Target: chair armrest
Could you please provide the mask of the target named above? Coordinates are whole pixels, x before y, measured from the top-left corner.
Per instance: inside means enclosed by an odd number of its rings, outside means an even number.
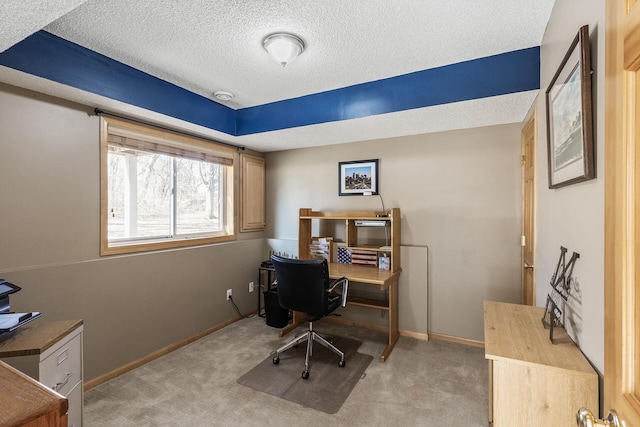
[[[342,277],[338,279],[337,279],[332,282],[331,281],[330,287],[327,292],[329,293],[333,292],[336,287],[341,284],[342,284],[342,288],[341,292],[342,298],[341,306],[345,308],[347,300],[348,284],[348,278],[346,277]]]

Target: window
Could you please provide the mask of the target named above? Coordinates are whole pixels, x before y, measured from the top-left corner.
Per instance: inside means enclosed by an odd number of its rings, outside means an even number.
[[[101,117],[101,255],[117,254],[212,243],[235,239],[234,216],[234,170],[235,150],[229,147],[110,117]]]

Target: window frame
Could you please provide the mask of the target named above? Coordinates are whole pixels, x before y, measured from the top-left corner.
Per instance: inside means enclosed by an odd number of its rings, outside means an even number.
[[[237,150],[231,147],[147,125],[110,116],[102,115],[100,119],[100,256],[153,251],[167,249],[197,246],[237,240],[236,220],[238,187],[237,183],[238,155]],[[203,150],[209,154],[231,160],[225,177],[226,185],[225,212],[227,232],[221,235],[211,235],[203,236],[199,234],[147,239],[143,238],[109,243],[108,234],[109,210],[108,189],[108,152],[110,129],[112,134],[116,132],[129,133],[147,138],[153,141],[166,141],[171,145],[178,147],[190,147],[193,151]]]

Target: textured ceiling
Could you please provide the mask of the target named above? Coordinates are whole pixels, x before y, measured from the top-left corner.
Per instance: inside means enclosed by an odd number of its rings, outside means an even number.
[[[555,0],[452,0],[448,1],[406,0],[329,0],[325,1],[207,0],[165,0],[53,1],[12,1],[0,3],[3,22],[0,28],[0,52],[42,28],[56,35],[210,99],[216,89],[235,93],[234,99],[224,104],[234,109],[244,108],[377,80],[473,59],[540,45]],[[112,100],[1,67],[0,80],[76,101],[162,122],[201,134],[263,151],[329,144],[522,121],[538,91],[532,91],[361,118],[236,137],[169,118]],[[293,32],[305,40],[307,47],[297,61],[284,68],[269,59],[261,44],[264,36],[277,31]]]
[[[87,0],[61,0],[53,1],[31,0],[1,0],[0,5],[0,52],[1,52],[35,32],[41,29],[51,22],[67,13],[86,1]]]

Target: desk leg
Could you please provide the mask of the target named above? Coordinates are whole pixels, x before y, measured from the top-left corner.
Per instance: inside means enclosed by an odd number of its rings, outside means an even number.
[[[272,275],[275,279],[275,271],[272,269],[260,267],[258,270],[257,292],[258,294],[258,317],[266,317],[266,311],[263,313],[261,313],[262,299],[263,292],[270,291],[272,288],[272,282],[273,284]],[[266,274],[266,283],[263,285],[262,277],[265,272]]]
[[[289,325],[279,331],[279,336],[282,337],[298,327],[304,323],[306,319],[304,313],[295,311],[293,313],[293,321],[291,325]]]
[[[389,309],[388,316],[389,314],[388,337],[388,344],[380,356],[380,361],[385,362],[395,345],[399,337],[398,322],[398,280],[396,279],[389,287]]]
[[[258,299],[257,306],[257,313],[259,317],[263,317],[261,313],[261,295],[262,291],[261,286],[261,271],[259,268],[258,272],[257,289],[257,301]]]

